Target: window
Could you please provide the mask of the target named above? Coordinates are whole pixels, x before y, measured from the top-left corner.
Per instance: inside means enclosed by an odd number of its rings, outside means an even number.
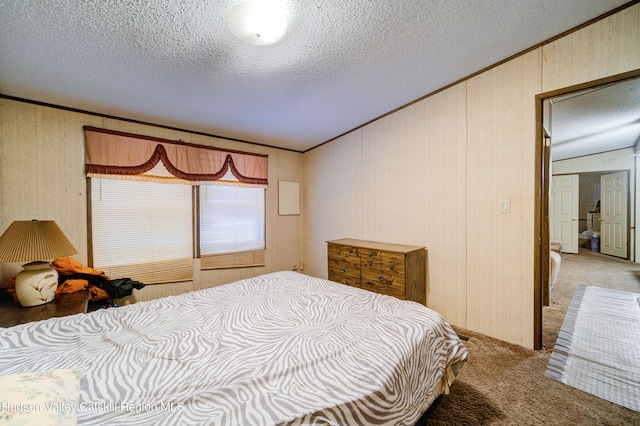
[[[219,185],[204,185],[199,187],[199,226],[200,252],[203,268],[211,268],[245,266],[252,266],[264,264],[265,234],[265,189],[261,187],[229,186]]]
[[[265,239],[265,189],[268,182],[268,156],[146,136],[85,126],[85,172],[90,179],[91,193],[91,249],[94,268],[103,270],[111,277],[128,277],[147,283],[192,280],[193,248],[197,247],[202,269],[260,265],[264,263]],[[194,244],[194,236],[199,245]]]
[[[193,251],[192,236],[193,229],[192,214],[192,190],[190,185],[172,184],[165,184],[153,182],[91,178],[91,222],[93,265],[94,269],[103,270],[111,278],[127,277],[146,283],[152,283],[191,280]]]
[[[90,179],[91,191],[91,228],[93,267],[106,273],[109,277],[116,278],[128,277],[148,284],[192,280],[193,276],[192,268],[194,224],[192,186],[187,184],[167,184],[150,181],[124,180],[94,177]],[[202,269],[213,269],[264,265],[265,239],[265,188],[257,187],[213,185],[203,185],[196,187],[199,195],[199,209],[195,218],[199,232],[199,248]]]

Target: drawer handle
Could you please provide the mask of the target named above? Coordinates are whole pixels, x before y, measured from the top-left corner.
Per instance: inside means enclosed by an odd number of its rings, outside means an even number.
[[[391,277],[391,279],[387,280],[384,276],[380,275],[379,274],[378,279],[379,281],[389,285],[392,286],[395,279],[394,277]]]
[[[342,273],[346,273],[346,269],[344,268],[340,268],[340,272]]]

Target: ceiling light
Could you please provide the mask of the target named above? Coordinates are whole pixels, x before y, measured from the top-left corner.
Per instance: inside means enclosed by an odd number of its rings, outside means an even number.
[[[283,38],[286,33],[287,27],[287,23],[285,14],[281,7],[273,3],[262,1],[252,1],[239,4],[232,8],[227,15],[227,25],[234,36],[238,39],[246,43],[254,45],[268,45],[276,43]]]

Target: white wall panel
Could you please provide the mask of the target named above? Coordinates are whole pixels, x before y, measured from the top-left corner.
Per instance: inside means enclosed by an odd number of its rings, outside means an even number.
[[[325,278],[328,276],[327,265],[327,241],[346,237],[359,239],[363,238],[362,229],[363,212],[362,207],[362,149],[362,130],[356,130],[334,141],[321,146],[304,155],[304,176],[303,191],[305,248],[305,273]]]
[[[474,330],[525,346],[533,345],[534,237],[535,117],[535,96],[540,90],[540,48],[473,78],[468,81],[467,164],[468,250],[467,290],[468,323]],[[511,213],[501,213],[502,201],[510,201]]]
[[[620,12],[543,46],[543,79],[542,92],[548,92],[640,69],[640,4],[636,4]]]
[[[466,87],[463,83],[423,100],[363,128],[364,141],[363,182],[363,230],[365,239],[423,246],[427,247],[427,305],[438,311],[453,324],[466,327],[466,223],[467,211],[465,186],[466,166]]]

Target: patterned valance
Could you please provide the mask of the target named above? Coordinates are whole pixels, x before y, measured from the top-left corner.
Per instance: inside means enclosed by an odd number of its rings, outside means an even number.
[[[196,182],[219,181],[229,170],[241,183],[264,185],[268,184],[268,156],[264,155],[223,149],[200,145],[108,130],[85,126],[85,172],[89,175],[140,175],[152,170],[160,161],[173,176],[183,180]]]

